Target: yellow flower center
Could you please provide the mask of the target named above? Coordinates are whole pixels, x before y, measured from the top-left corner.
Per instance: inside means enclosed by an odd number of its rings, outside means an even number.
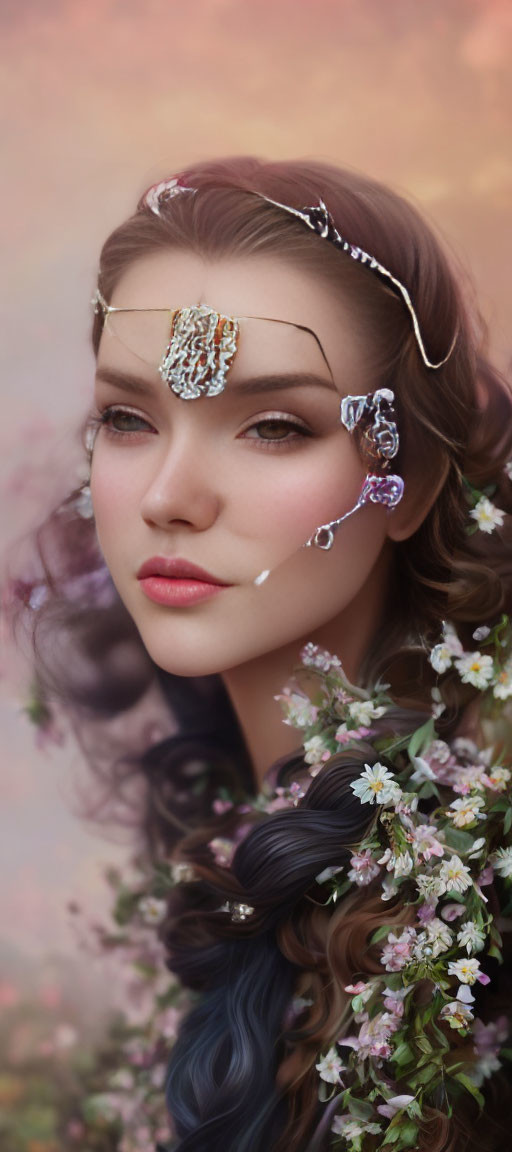
[[[383,786],[383,782],[380,780],[376,780],[374,781],[373,781],[371,786],[375,793],[376,792],[380,792],[381,789],[382,791]]]

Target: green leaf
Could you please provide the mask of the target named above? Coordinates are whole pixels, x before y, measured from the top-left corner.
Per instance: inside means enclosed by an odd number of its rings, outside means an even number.
[[[509,832],[512,825],[512,806],[510,806],[506,812],[504,818],[503,825],[504,833],[506,834]]]
[[[417,755],[421,749],[431,743],[434,738],[435,734],[434,722],[431,716],[428,721],[414,732],[408,744],[407,749],[408,755],[410,759]]]
[[[444,828],[445,839],[448,846],[457,850],[458,852],[465,853],[472,850],[475,838],[472,834],[449,825]]]
[[[414,1054],[411,1045],[407,1042],[403,1040],[397,1047],[390,1057],[391,1060],[400,1066],[405,1065],[414,1060]]]
[[[483,1110],[485,1102],[483,1096],[479,1091],[476,1086],[466,1074],[462,1072],[458,1072],[453,1078],[463,1085],[478,1103],[480,1110]]]
[[[351,1096],[348,1102],[348,1107],[350,1112],[356,1119],[365,1120],[371,1120],[374,1114],[374,1110],[372,1104],[353,1096]]]

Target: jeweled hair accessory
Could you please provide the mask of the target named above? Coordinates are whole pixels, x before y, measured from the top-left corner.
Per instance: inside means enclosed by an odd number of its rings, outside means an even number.
[[[194,399],[203,395],[210,397],[218,395],[225,387],[227,373],[237,349],[239,326],[237,319],[224,316],[205,306],[179,308],[171,313],[170,341],[159,367],[159,373],[175,394],[184,399]]]
[[[295,209],[263,195],[265,201],[285,211],[299,219],[320,237],[327,240],[340,250],[346,252],[355,260],[366,266],[395,290],[402,298],[411,316],[414,333],[421,356],[426,367],[435,370],[439,369],[447,362],[453,351],[457,337],[456,331],[446,357],[435,363],[429,359],[423,342],[416,312],[407,288],[387,269],[374,257],[359,247],[345,240],[339,232],[323,200],[319,199],[318,206]]]
[[[358,246],[351,243],[341,236],[323,199],[319,198],[318,205],[297,209],[268,197],[258,192],[254,192],[263,200],[301,220],[307,227],[323,239],[327,240],[340,250],[350,255],[352,259],[364,265],[388,285],[401,297],[409,312],[416,341],[423,361],[426,367],[433,370],[441,368],[449,359],[453,351],[457,337],[456,331],[446,356],[438,362],[433,362],[428,357],[422,337],[416,311],[406,286],[374,257]],[[161,216],[161,208],[170,200],[182,193],[194,193],[198,190],[184,184],[184,176],[178,175],[150,187],[139,200],[138,211],[148,207],[156,216]]]

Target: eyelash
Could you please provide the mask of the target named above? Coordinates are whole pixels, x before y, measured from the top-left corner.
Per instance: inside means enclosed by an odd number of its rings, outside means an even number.
[[[263,426],[280,427],[296,434],[273,440],[254,437],[245,437],[254,441],[267,450],[279,450],[282,446],[291,444],[298,438],[312,437],[313,433],[305,426],[285,417],[269,415],[262,419],[256,421],[245,430],[246,433]],[[130,417],[150,428],[149,423],[137,413],[125,408],[117,406],[110,406],[101,412],[92,415],[91,422],[97,429],[103,428],[109,437],[119,440],[123,438],[145,434],[145,430],[138,429],[121,431],[113,426],[113,422],[116,417]]]

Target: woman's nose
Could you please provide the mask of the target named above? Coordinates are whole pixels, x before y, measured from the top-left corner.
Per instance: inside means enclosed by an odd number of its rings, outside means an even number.
[[[145,521],[167,527],[172,523],[187,524],[197,530],[204,530],[212,525],[218,516],[221,502],[215,481],[216,470],[205,447],[201,447],[197,436],[188,436],[179,443],[169,447],[152,472],[141,501],[141,513]]]

